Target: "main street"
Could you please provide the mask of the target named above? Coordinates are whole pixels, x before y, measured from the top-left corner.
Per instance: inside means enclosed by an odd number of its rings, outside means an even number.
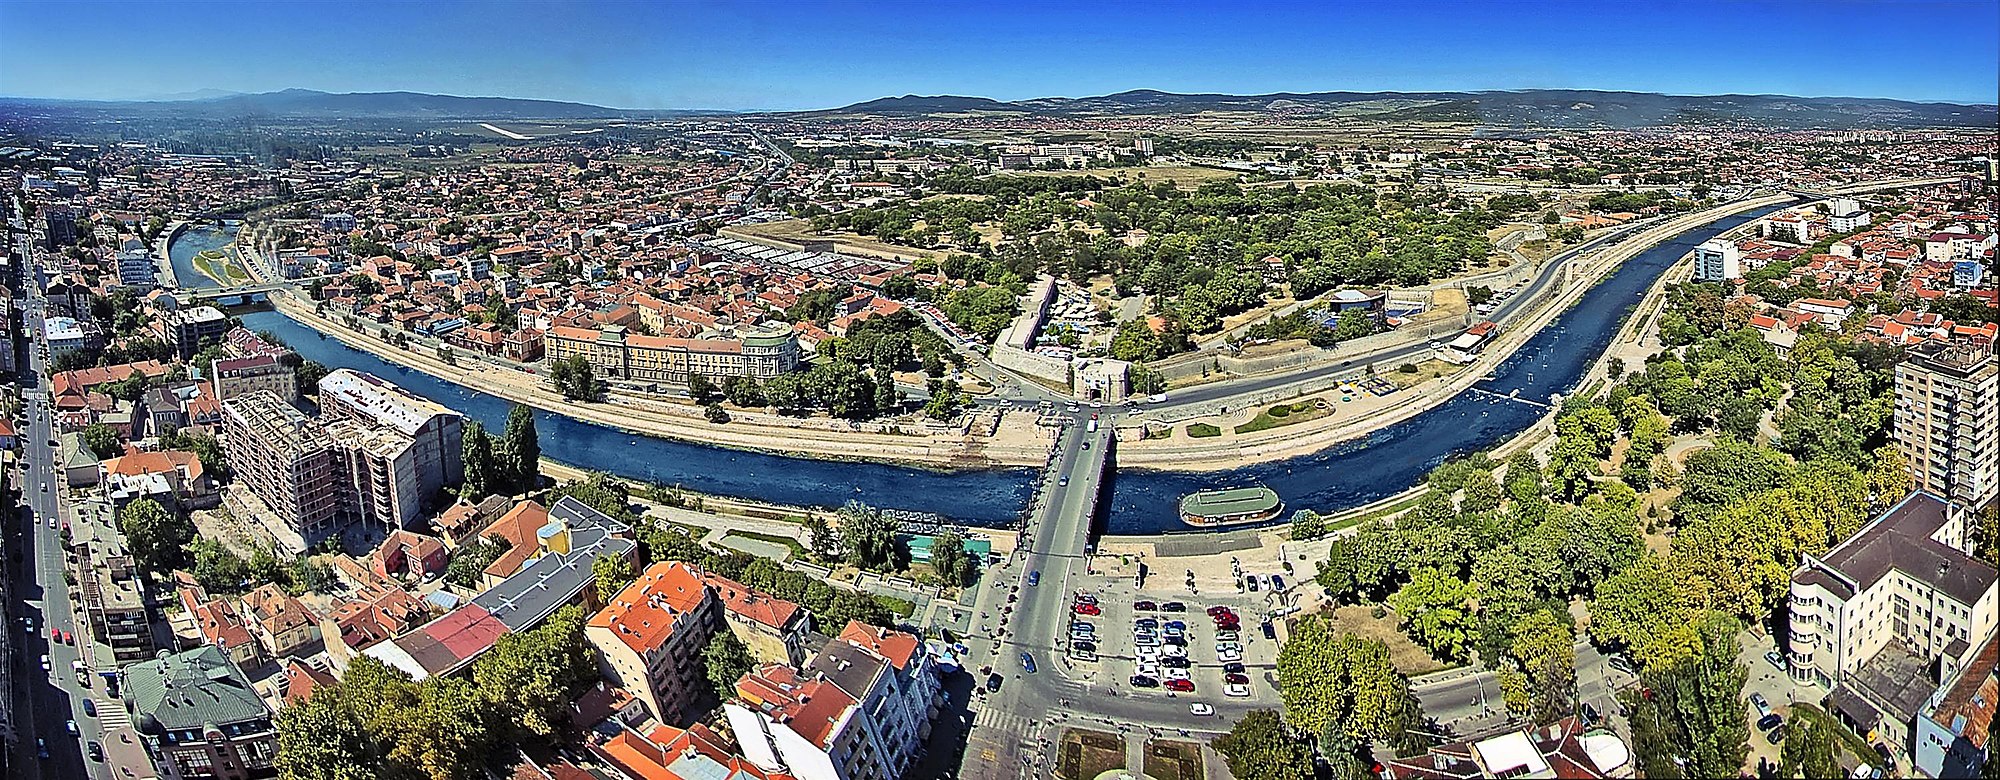
[[[44,282],[39,264],[30,262],[25,267],[24,327],[31,334],[19,381],[25,424],[19,431],[23,451],[22,507],[6,524],[10,598],[7,630],[17,632],[12,667],[15,693],[11,776],[27,780],[112,777],[108,766],[85,758],[85,741],[101,739],[98,721],[84,714],[82,702],[95,690],[80,684],[72,670],[72,661],[85,661],[82,650],[91,640],[89,628],[80,620],[66,582],[62,544],[61,483],[57,466],[57,431],[48,397],[48,365],[38,337],[43,333],[46,302],[40,295]],[[52,641],[51,628],[69,634],[69,643]],[[110,701],[97,703],[99,713],[119,705]],[[38,256],[32,252],[19,255],[24,261]],[[39,748],[45,746],[48,758],[39,758]],[[32,629],[24,628],[23,619],[32,622]],[[68,732],[73,723],[79,734]]]

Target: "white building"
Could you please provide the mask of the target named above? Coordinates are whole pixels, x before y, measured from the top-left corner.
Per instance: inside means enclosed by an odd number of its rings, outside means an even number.
[[[1973,648],[2000,625],[2000,590],[1996,590],[1996,570],[1968,553],[1965,529],[1972,513],[1929,493],[1915,492],[1822,556],[1806,555],[1790,580],[1789,671],[1795,682],[1833,688],[1841,685],[1892,643],[1919,659],[1946,659],[1953,668],[1963,668]]]
[[[921,640],[913,635],[852,622],[799,671],[777,663],[745,676],[737,683],[737,699],[725,705],[725,714],[746,758],[765,772],[787,774],[800,780],[893,780],[904,777],[920,757],[932,723],[942,704],[942,687],[933,662]]]
[[[2000,492],[2000,362],[1991,351],[1967,344],[1931,341],[1911,347],[1907,359],[1897,366],[1893,435],[1912,468],[1915,486],[1966,507],[1982,506]]]
[[[83,327],[77,320],[67,317],[50,317],[45,320],[45,336],[51,356],[85,348],[87,344],[87,335]]]
[[[1855,199],[1841,198],[1831,201],[1829,212],[1829,228],[1835,233],[1851,233],[1872,223],[1872,214],[1861,206]]]
[[[1725,239],[1717,238],[1704,242],[1695,249],[1693,254],[1694,262],[1692,282],[1719,282],[1741,278],[1741,254],[1735,243]]]

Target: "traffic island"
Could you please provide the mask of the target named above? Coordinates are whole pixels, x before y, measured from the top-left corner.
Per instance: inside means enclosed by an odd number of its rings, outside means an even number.
[[[1123,771],[1126,764],[1126,748],[1124,738],[1114,734],[1084,729],[1070,729],[1065,731],[1059,744],[1056,765],[1056,776],[1065,780],[1092,780],[1109,774]]]

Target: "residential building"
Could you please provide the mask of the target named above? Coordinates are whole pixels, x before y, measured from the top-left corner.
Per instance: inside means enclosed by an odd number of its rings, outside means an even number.
[[[77,240],[76,223],[76,210],[67,204],[49,203],[41,206],[44,222],[46,249],[53,251],[73,243]]]
[[[213,496],[213,487],[197,455],[191,452],[175,451],[149,452],[129,448],[125,455],[102,461],[99,466],[98,482],[108,498],[128,481],[158,476],[163,481],[167,491],[165,505],[171,509],[178,503],[190,505],[207,502]],[[120,505],[124,502],[113,500],[113,504]]]
[[[390,533],[369,557],[370,567],[377,575],[386,579],[402,576],[427,580],[443,574],[449,561],[450,553],[444,542],[438,538],[400,529]]]
[[[1697,282],[1719,282],[1742,278],[1741,255],[1736,243],[1727,239],[1717,238],[1705,242],[1696,247],[1693,253],[1693,272],[1691,280]]]
[[[249,626],[231,603],[221,599],[210,599],[198,588],[182,588],[179,594],[181,604],[186,614],[191,617],[202,640],[207,645],[219,648],[238,669],[255,669],[266,661],[263,645],[257,641]]]
[[[512,630],[484,607],[474,603],[452,611],[409,633],[371,646],[364,653],[419,680],[449,675],[464,669],[495,645],[500,638]]]
[[[1544,727],[1511,731],[1483,739],[1459,741],[1437,746],[1422,754],[1384,759],[1380,776],[1394,780],[1472,780],[1483,778],[1586,780],[1590,779],[1632,776],[1632,752],[1619,736],[1605,729],[1588,730],[1579,718],[1570,717]]]
[[[73,318],[59,316],[46,318],[44,322],[45,337],[51,356],[59,355],[83,349],[90,345],[90,336],[83,325]]]
[[[722,619],[716,595],[703,583],[701,570],[682,562],[662,562],[651,565],[589,620],[584,636],[594,649],[601,674],[608,681],[631,692],[645,704],[653,717],[664,722],[676,722],[701,685],[702,671],[701,654]]]
[[[581,354],[599,378],[624,381],[685,383],[692,373],[715,379],[737,375],[765,379],[795,370],[800,362],[797,339],[788,326],[744,328],[741,333],[721,333],[705,337],[688,338],[631,334],[622,326],[610,325],[598,330],[561,326],[549,328],[545,337],[545,359],[552,364]]]
[[[1971,511],[1921,490],[1911,494],[1822,556],[1806,555],[1790,581],[1789,674],[1798,682],[1836,689],[1887,647],[1904,648],[1917,659],[1964,659],[1972,647],[2000,626],[2000,591],[1996,591],[1996,569],[1967,552],[1966,523]]]
[[[2000,708],[2000,677],[1996,677],[1996,664],[2000,664],[2000,643],[1990,636],[1970,664],[1938,686],[1919,711],[1914,731],[1912,763],[1920,776],[1935,778],[1979,778],[1986,762],[2000,760],[1992,754],[1990,727],[1996,708]]]
[[[425,502],[463,480],[462,443],[463,415],[372,375],[345,369],[332,372],[319,382],[319,401],[323,417],[334,420],[349,419],[377,429],[384,429],[409,440],[406,456],[414,481],[408,485],[415,493],[399,497],[398,510],[398,527],[412,521]]]
[[[276,514],[276,519],[308,545],[338,530],[343,524],[344,466],[340,450],[321,426],[268,390],[256,390],[223,402],[223,439],[226,455],[237,480]]]
[[[790,780],[790,776],[765,772],[738,753],[732,743],[705,724],[698,723],[686,729],[665,725],[655,725],[644,735],[630,727],[622,727],[609,738],[593,740],[588,746],[593,754],[631,780]]]
[[[327,232],[337,234],[345,234],[353,232],[358,226],[357,218],[351,214],[343,212],[323,214],[321,225],[322,229]]]
[[[711,572],[701,571],[702,582],[713,592],[721,607],[724,623],[759,661],[780,662],[796,666],[804,663],[808,633],[812,630],[811,614],[793,602],[772,596]]]
[[[345,492],[349,508],[360,521],[385,530],[400,529],[422,516],[425,503],[437,493],[425,491],[424,469],[419,466],[416,441],[391,429],[371,427],[355,420],[330,421],[325,425],[328,437],[336,443],[341,456]]]
[[[1896,366],[1896,404],[1892,431],[1900,450],[1909,461],[1917,489],[1946,498],[1964,507],[1980,507],[2000,493],[2000,362],[1990,349],[1967,344],[1931,341],[1911,347],[1904,362]]]
[[[117,253],[117,277],[119,286],[139,290],[149,290],[158,285],[156,277],[158,270],[157,261],[142,248],[137,250],[127,249]]]
[[[601,557],[622,558],[635,565],[638,547],[628,526],[572,497],[564,497],[548,508],[545,523],[535,531],[532,552],[514,573],[475,596],[473,603],[483,607],[512,631],[524,631],[535,627],[564,605],[581,604],[588,610],[596,610],[593,563]]]
[[[220,342],[231,326],[226,315],[212,306],[196,306],[178,310],[162,312],[158,315],[167,342],[173,345],[182,361],[190,360],[208,344]]]
[[[1851,233],[1869,225],[1872,221],[1872,214],[1861,206],[1855,199],[1841,198],[1831,201],[1829,212],[1829,228],[1834,233]]]
[[[209,375],[219,400],[225,400],[258,390],[269,390],[287,403],[298,399],[296,372],[275,354],[260,354],[243,357],[223,358],[212,361]]]
[[[243,596],[242,601],[248,625],[270,657],[280,659],[314,653],[321,639],[318,616],[303,603],[274,584],[266,583]]]
[[[276,734],[271,711],[240,670],[217,646],[208,645],[174,654],[162,652],[158,658],[125,668],[120,689],[126,711],[161,776],[169,780],[249,780],[275,777]]]
[[[71,517],[64,558],[76,578],[75,593],[90,634],[112,649],[111,667],[132,663],[150,658],[154,648],[153,628],[146,589],[146,583],[113,516],[95,512],[78,512]]]
[[[737,699],[725,705],[725,714],[747,757],[762,769],[807,777],[847,780],[892,780],[903,777],[921,756],[933,722],[943,703],[942,683],[921,639],[911,634],[851,622],[801,669],[773,664],[745,676],[737,682]]]

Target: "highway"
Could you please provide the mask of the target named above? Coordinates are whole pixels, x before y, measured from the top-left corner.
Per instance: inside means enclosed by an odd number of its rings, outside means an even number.
[[[57,435],[47,396],[48,365],[35,338],[43,332],[42,268],[29,260],[40,255],[33,247],[16,246],[31,278],[23,286],[28,296],[20,300],[25,329],[32,334],[19,382],[27,424],[19,429],[25,473],[21,481],[23,506],[6,524],[10,598],[7,630],[16,632],[11,670],[16,681],[12,776],[26,780],[111,777],[108,767],[84,757],[83,742],[99,733],[97,720],[84,715],[81,701],[93,691],[78,684],[70,663],[81,658],[79,646],[90,641],[88,627],[80,626],[65,579],[60,517],[61,485],[55,465],[57,451],[49,444]],[[69,633],[70,643],[51,642],[50,628]],[[38,758],[37,739],[45,743],[49,758]],[[66,723],[74,722],[84,737],[70,735]],[[44,672],[40,658],[46,653],[50,669]],[[24,627],[23,618],[32,622],[32,631]]]

